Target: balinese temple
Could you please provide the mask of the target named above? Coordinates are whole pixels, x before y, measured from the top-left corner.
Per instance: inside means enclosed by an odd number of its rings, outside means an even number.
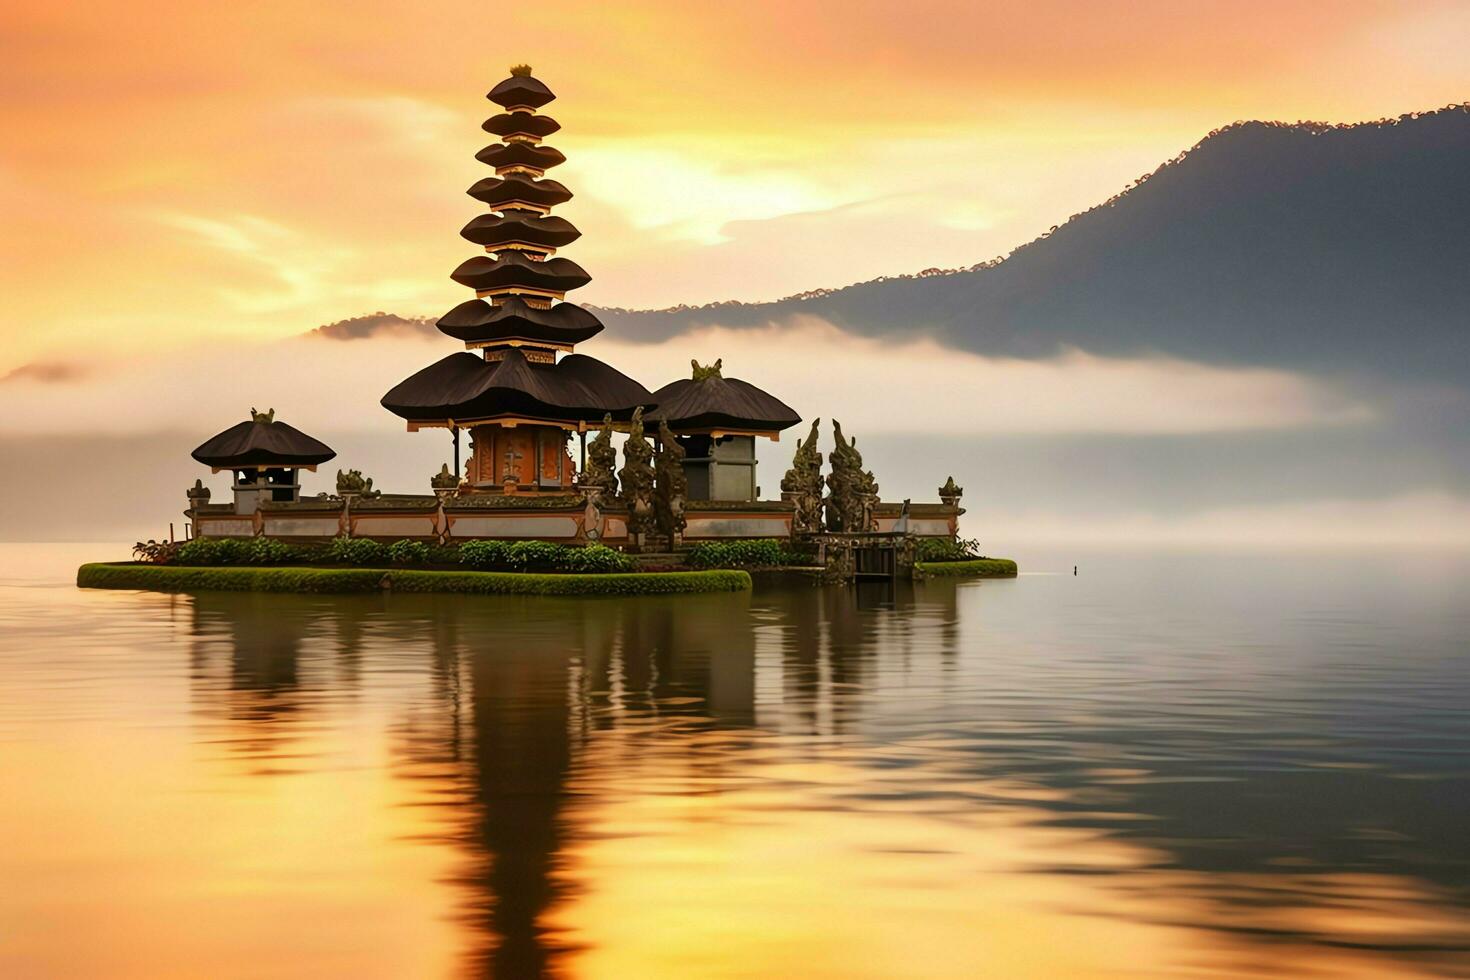
[[[231,471],[235,511],[237,515],[253,514],[261,503],[287,503],[300,501],[299,470],[315,471],[317,466],[334,458],[337,454],[322,442],[275,418],[274,408],[262,413],[251,410],[252,418],[224,430],[197,447],[191,454],[195,460],[209,466],[212,472]],[[201,496],[207,500],[207,490]]]
[[[802,421],[799,415],[782,401],[746,381],[722,376],[722,361],[706,368],[694,363],[692,377],[675,381],[657,390],[652,397],[658,406],[646,416],[651,422],[665,422],[684,451],[683,463],[690,499],[720,501],[755,501],[761,493],[756,473],[755,438],[778,439],[780,432]]]
[[[750,383],[724,375],[719,360],[655,391],[578,349],[604,330],[596,315],[565,297],[591,280],[580,264],[560,254],[581,236],[571,222],[551,212],[572,198],[571,190],[547,175],[566,158],[544,142],[561,128],[544,110],[555,95],[528,67],[518,66],[487,95],[497,109],[482,127],[497,139],[475,156],[494,173],[475,182],[467,193],[486,208],[463,227],[461,237],[484,250],[455,268],[450,278],[475,294],[439,318],[437,328],[464,347],[412,375],[383,395],[381,405],[405,421],[409,430],[445,429],[445,464],[418,493],[381,493],[355,469],[339,473],[335,491],[302,499],[297,475],[335,457],[331,449],[266,413],[218,434],[193,453],[198,461],[233,474],[234,503],[212,503],[202,482],[189,491],[188,532],[198,536],[263,536],[324,541],[343,534],[389,541],[408,538],[445,544],[474,539],[527,539],[600,544],[665,554],[691,541],[738,538],[808,539],[839,534],[956,535],[960,489],[947,483],[939,504],[882,503],[855,447],[836,430],[826,477],[816,427],[797,446],[791,470],[765,488],[757,474],[756,447],[802,421],[787,403]],[[619,466],[611,430],[630,433]],[[469,430],[469,454],[462,457],[461,430]]]
[[[570,190],[544,174],[565,161],[563,153],[541,142],[561,127],[540,110],[556,96],[523,65],[490,91],[487,98],[503,110],[484,121],[483,129],[501,139],[476,154],[495,173],[470,186],[468,194],[489,208],[462,228],[461,235],[487,253],[464,261],[450,276],[455,282],[474,290],[476,296],[451,310],[436,323],[440,331],[464,343],[466,350],[444,358],[401,382],[382,398],[383,407],[407,420],[409,431],[430,427],[453,430],[458,451],[458,429],[469,428],[472,452],[464,468],[464,479],[475,489],[564,491],[574,486],[576,469],[567,447],[569,437],[608,417],[626,424],[637,407],[651,408],[655,399],[644,386],[601,361],[573,350],[604,329],[594,314],[565,300],[566,293],[587,284],[591,278],[578,263],[555,254],[581,235],[570,222],[549,212],[572,198]]]

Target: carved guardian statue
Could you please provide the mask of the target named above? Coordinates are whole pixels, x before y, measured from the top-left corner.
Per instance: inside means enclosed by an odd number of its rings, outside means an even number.
[[[628,437],[623,448],[625,462],[619,473],[622,500],[628,511],[628,531],[631,542],[640,549],[644,544],[647,534],[655,529],[653,508],[655,473],[652,463],[653,451],[644,434],[641,408],[637,408],[634,412]]]
[[[659,421],[659,442],[660,448],[655,460],[655,516],[658,529],[666,537],[672,547],[677,547],[682,541],[682,535],[687,523],[684,508],[688,487],[688,483],[683,466],[686,451],[678,443],[665,421]]]

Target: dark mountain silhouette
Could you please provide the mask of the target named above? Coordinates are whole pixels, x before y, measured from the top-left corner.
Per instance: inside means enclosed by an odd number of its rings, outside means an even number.
[[[707,323],[746,328],[808,314],[864,335],[930,334],[954,346],[994,355],[1044,358],[1069,345],[1106,356],[1159,352],[1197,360],[1466,382],[1470,370],[1470,104],[1389,120],[1349,125],[1244,122],[1219,130],[1122,193],[999,260],[960,271],[885,279],[763,303],[724,303],[659,311],[598,310],[613,335],[658,339]]]

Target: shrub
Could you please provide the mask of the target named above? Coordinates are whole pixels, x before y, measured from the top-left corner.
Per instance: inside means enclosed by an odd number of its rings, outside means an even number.
[[[448,546],[430,546],[428,557],[428,563],[441,565],[448,564],[457,564],[461,560],[458,546],[452,545]]]
[[[923,562],[945,562],[966,561],[983,558],[979,552],[978,541],[971,539],[953,539],[941,537],[924,537],[916,539],[916,560]]]
[[[458,562],[476,568],[503,568],[509,565],[510,544],[504,541],[490,540],[476,540],[465,542],[458,547]]]
[[[420,565],[428,562],[430,554],[429,544],[419,541],[404,539],[392,543],[388,548],[389,559],[396,565]]]
[[[227,538],[196,538],[183,544],[179,549],[175,559],[178,564],[195,566],[237,564],[242,563],[247,559],[253,539]]]
[[[310,550],[271,538],[259,537],[246,539],[236,538],[197,538],[179,545],[174,555],[174,564],[194,566],[237,565],[279,565],[313,560]]]
[[[990,577],[1015,577],[1018,573],[1018,565],[1013,561],[1008,559],[979,558],[965,561],[920,562],[915,565],[916,576],[922,577],[947,576]]]
[[[258,537],[250,541],[240,562],[245,564],[266,565],[288,564],[301,560],[304,556],[302,550],[285,542],[265,537]]]
[[[514,542],[509,549],[509,563],[512,568],[521,571],[532,570],[547,570],[557,568],[563,559],[562,552],[565,546],[543,541],[530,540]]]
[[[691,546],[685,556],[686,564],[696,568],[731,568],[782,565],[788,553],[776,539],[743,540],[700,542]]]
[[[383,564],[387,558],[387,549],[381,543],[365,538],[350,538],[344,535],[333,539],[322,556],[322,560],[331,563],[358,566],[370,566]]]
[[[567,572],[587,573],[612,573],[633,571],[637,566],[637,562],[630,556],[602,544],[591,544],[584,547],[566,547],[559,565]]]
[[[458,561],[462,564],[481,569],[513,570],[519,572],[613,573],[633,571],[638,565],[631,557],[604,545],[594,544],[585,546],[567,545],[541,541],[524,541],[510,542],[490,540],[475,540],[460,544],[458,551]]]
[[[180,542],[161,542],[150,539],[146,542],[137,542],[133,549],[133,554],[138,560],[156,564],[168,564],[173,562],[184,543]]]

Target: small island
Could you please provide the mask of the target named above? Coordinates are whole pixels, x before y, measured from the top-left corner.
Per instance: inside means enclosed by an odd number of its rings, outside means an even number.
[[[167,590],[220,589],[288,592],[425,591],[570,595],[676,593],[750,588],[750,570],[824,582],[958,575],[1014,576],[1015,562],[985,557],[959,534],[961,488],[949,477],[933,502],[885,502],[855,443],[834,420],[824,475],[818,418],[798,445],[777,499],[763,499],[757,472],[757,441],[774,440],[803,419],[780,398],[724,372],[722,359],[653,390],[577,348],[604,330],[596,315],[564,298],[591,278],[577,263],[556,253],[581,236],[573,224],[550,212],[573,194],[546,173],[566,158],[542,141],[561,126],[540,110],[556,96],[525,66],[517,66],[487,96],[499,108],[482,126],[499,140],[476,154],[493,172],[467,191],[489,209],[462,228],[461,236],[485,251],[456,267],[450,277],[476,294],[438,319],[437,329],[465,346],[401,381],[382,397],[381,406],[405,421],[408,432],[445,431],[452,458],[428,478],[430,493],[385,493],[358,469],[338,470],[334,491],[304,496],[300,477],[337,458],[331,447],[264,410],[206,440],[191,455],[214,473],[230,472],[232,500],[215,502],[200,479],[189,489],[184,541],[139,543],[136,562],[88,564],[78,571],[83,587]],[[613,434],[622,435],[621,465]]]

